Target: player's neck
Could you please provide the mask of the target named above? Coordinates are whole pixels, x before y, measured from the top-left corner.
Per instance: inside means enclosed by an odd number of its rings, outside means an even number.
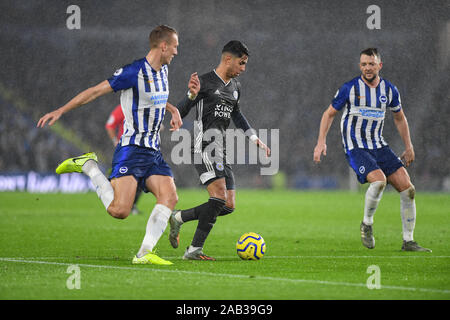
[[[365,79],[365,77],[361,75],[361,78],[364,82],[365,83],[371,88],[375,88],[379,85],[380,81],[380,77],[379,75],[371,82],[369,82],[369,81]]]
[[[220,64],[215,70],[216,74],[221,78],[223,82],[227,84],[231,79],[231,78],[227,76],[226,68]]]
[[[150,50],[146,57],[146,60],[155,71],[159,71],[161,69],[162,65],[161,53],[156,50]]]

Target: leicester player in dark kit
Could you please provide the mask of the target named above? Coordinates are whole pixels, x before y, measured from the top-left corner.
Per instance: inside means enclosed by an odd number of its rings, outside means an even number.
[[[270,150],[257,136],[240,110],[239,102],[240,96],[240,83],[235,78],[245,71],[249,55],[248,48],[239,41],[230,41],[223,48],[220,63],[216,69],[199,77],[198,82],[198,92],[194,96],[191,89],[188,94],[177,106],[181,117],[185,117],[194,107],[196,111],[196,120],[194,126],[193,155],[195,167],[199,175],[201,183],[206,186],[209,196],[208,201],[196,207],[185,210],[174,210],[170,219],[170,231],[169,238],[171,245],[176,249],[179,245],[179,234],[181,225],[187,221],[198,220],[198,225],[191,244],[186,250],[183,259],[194,260],[215,260],[203,253],[203,246],[218,216],[222,216],[232,213],[235,207],[235,183],[232,169],[226,160],[225,131],[229,126],[232,119],[237,129],[242,129],[250,140],[266,152],[266,156],[270,156]]]

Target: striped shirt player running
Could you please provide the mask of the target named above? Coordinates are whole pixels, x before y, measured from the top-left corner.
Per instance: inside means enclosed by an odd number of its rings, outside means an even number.
[[[135,198],[135,193],[138,186],[145,192],[152,192],[156,198],[156,203],[147,222],[146,231],[140,250],[132,260],[133,264],[152,264],[171,265],[171,262],[158,257],[153,250],[166,227],[170,215],[176,204],[178,199],[171,169],[164,160],[160,151],[160,142],[159,131],[166,109],[172,114],[171,125],[173,130],[181,128],[182,122],[178,109],[170,105],[166,105],[169,92],[168,75],[168,65],[177,53],[178,37],[176,30],[168,26],[162,25],[152,30],[149,37],[150,49],[146,57],[135,61],[119,69],[108,79],[80,93],[62,107],[43,116],[36,126],[53,125],[64,113],[81,106],[107,93],[121,91],[120,101],[125,115],[124,132],[115,150],[112,165],[112,172],[108,180],[98,168],[96,154],[90,153],[65,160],[56,169],[56,173],[81,172],[88,175],[108,213],[114,218],[123,219],[129,215]],[[189,88],[194,85],[190,81]]]
[[[381,57],[376,48],[369,48],[360,52],[360,65],[361,75],[344,84],[337,92],[331,104],[322,116],[317,144],[314,150],[314,162],[319,163],[322,154],[327,155],[326,137],[334,118],[339,111],[343,110],[341,125],[342,141],[347,161],[356,174],[359,182],[363,184],[367,182],[370,184],[365,196],[364,217],[360,225],[361,239],[364,246],[370,249],[376,247],[372,229],[374,215],[387,183],[391,184],[400,194],[403,240],[402,251],[432,251],[418,245],[413,239],[416,218],[415,189],[405,168],[413,162],[415,157],[413,146],[411,142],[408,124],[402,108],[400,95],[396,87],[388,81],[378,76],[382,66]],[[382,135],[386,110],[392,111],[396,127],[405,145],[406,150],[401,156],[401,160],[391,150]]]

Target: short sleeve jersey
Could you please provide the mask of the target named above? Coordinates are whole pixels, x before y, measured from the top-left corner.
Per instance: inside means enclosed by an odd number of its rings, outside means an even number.
[[[386,110],[388,109],[394,112],[398,112],[402,109],[400,95],[398,89],[388,81],[381,78],[380,82],[376,88],[369,87],[359,76],[344,84],[337,92],[331,104],[337,110],[344,110],[341,120],[341,125],[342,142],[346,152],[355,148],[368,149],[378,149],[388,145],[382,135]]]
[[[120,100],[125,119],[124,124],[124,132],[119,143],[121,146],[134,145],[150,148],[156,150],[160,150],[160,138],[159,131],[164,118],[169,92],[168,73],[168,69],[167,65],[163,65],[160,70],[154,70],[144,57],[115,71],[112,77],[108,79],[111,86],[114,91],[121,91],[121,95]]]

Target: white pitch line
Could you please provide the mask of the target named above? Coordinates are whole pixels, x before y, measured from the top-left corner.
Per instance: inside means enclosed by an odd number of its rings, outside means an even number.
[[[155,269],[136,267],[126,267],[103,265],[81,264],[75,264],[81,267],[107,269],[123,270],[144,271],[157,272],[170,273],[185,274],[203,276],[221,277],[228,278],[253,279],[273,281],[279,281],[295,283],[302,283],[315,284],[339,286],[346,286],[367,288],[367,284],[359,283],[340,282],[330,281],[299,279],[279,278],[275,277],[255,276],[254,278],[249,275],[233,274],[225,274],[209,272],[200,272],[180,270]],[[414,291],[436,293],[449,294],[450,290],[423,288],[419,288],[396,286],[381,286],[381,289],[386,289],[406,291]],[[0,261],[20,263],[68,266],[75,265],[72,263],[67,263],[43,261],[15,259],[11,258],[0,258]]]
[[[435,259],[450,259],[450,256],[415,255],[390,256],[316,256],[312,255],[308,256],[270,256],[264,256],[264,260],[269,259],[368,259],[372,258],[389,259],[389,258],[396,259],[419,258]],[[4,259],[21,259],[44,260],[65,260],[69,259],[92,260],[98,259],[99,257],[79,256],[81,257],[4,257]],[[228,256],[214,256],[214,258],[219,259],[231,259],[236,258],[237,261],[241,261],[234,255],[230,255]],[[161,256],[162,258],[167,259],[182,259],[182,255],[178,256],[170,256]],[[110,256],[106,257],[100,257],[102,258],[107,259],[114,260],[114,256]]]
[[[347,259],[362,258],[360,259],[369,258],[384,258],[382,259],[391,258],[395,258],[393,259],[402,258],[450,258],[450,256],[409,256],[406,255],[402,256],[313,256],[315,255],[307,256],[272,256],[268,255],[270,256],[264,256],[264,259],[316,259],[314,258],[321,259]],[[214,256],[214,258],[219,259],[235,258],[235,256]],[[165,257],[168,259],[174,257]]]

